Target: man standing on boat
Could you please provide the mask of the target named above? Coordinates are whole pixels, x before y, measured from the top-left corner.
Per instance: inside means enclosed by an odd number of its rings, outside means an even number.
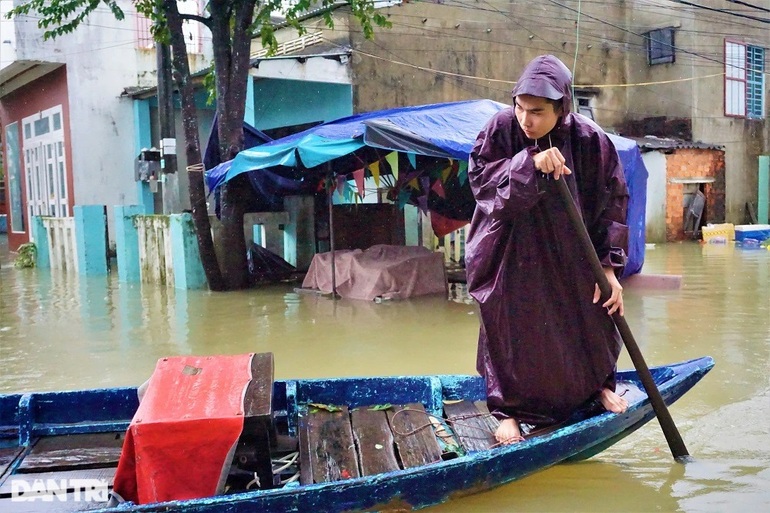
[[[628,402],[614,392],[616,364],[622,341],[610,315],[616,311],[623,315],[622,288],[617,279],[626,261],[628,229],[625,224],[628,193],[618,154],[605,132],[588,118],[571,112],[571,72],[555,56],[545,55],[530,61],[512,91],[514,106],[497,113],[479,134],[470,157],[469,179],[477,204],[468,237],[465,257],[469,293],[479,302],[481,319],[476,369],[486,378],[489,409],[502,420],[495,437],[503,444],[521,440],[520,422],[541,427],[562,422],[581,406],[597,399],[608,411],[622,413]],[[602,303],[596,281],[558,194],[546,186],[548,180],[566,180],[612,288],[612,296]]]

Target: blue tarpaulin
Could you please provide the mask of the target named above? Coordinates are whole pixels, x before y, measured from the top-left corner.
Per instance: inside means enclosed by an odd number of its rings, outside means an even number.
[[[279,166],[303,169],[309,169],[352,154],[366,146],[388,150],[413,152],[417,154],[466,160],[475,139],[481,129],[493,114],[507,106],[487,99],[426,105],[369,112],[343,118],[319,125],[298,133],[242,151],[232,161],[222,164],[207,172],[207,184],[210,190],[242,173]]]
[[[253,186],[260,194],[278,199],[284,195],[313,190],[318,174],[310,181],[308,170],[322,170],[319,166],[332,162],[337,174],[349,173],[375,160],[385,152],[397,151],[409,154],[412,161],[414,155],[467,161],[477,135],[492,115],[509,106],[492,100],[472,100],[399,108],[358,114],[319,125],[298,133],[244,150],[231,161],[219,165],[206,172],[207,185],[211,191],[223,183],[243,173],[248,173]],[[635,141],[611,135],[623,164],[631,198],[627,220],[629,227],[629,259],[625,275],[637,273],[642,269],[645,241],[645,212],[647,172]],[[464,182],[463,191],[470,186]]]
[[[644,260],[645,242],[646,204],[646,191],[648,172],[642,159],[641,153],[635,141],[615,135],[609,134],[610,138],[615,146],[623,167],[629,193],[629,201],[626,219],[629,230],[628,262],[624,270],[623,276],[628,276],[641,272]]]

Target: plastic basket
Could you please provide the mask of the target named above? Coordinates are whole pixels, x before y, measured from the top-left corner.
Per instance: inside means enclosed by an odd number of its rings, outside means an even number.
[[[722,224],[710,224],[702,227],[701,230],[703,242],[707,242],[716,238],[724,238],[725,241],[731,241],[735,239],[735,228],[733,223],[724,223]]]

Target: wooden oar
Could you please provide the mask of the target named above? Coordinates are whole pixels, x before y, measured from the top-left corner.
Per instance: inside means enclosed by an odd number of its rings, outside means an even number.
[[[617,310],[612,316],[635,368],[639,376],[663,431],[673,456],[677,461],[682,462],[686,461],[689,454],[650,372],[648,367],[624,317]],[[612,295],[611,288],[582,219],[578,212],[565,180],[561,178],[557,180],[549,180],[550,183],[554,183],[566,209],[573,227],[578,235],[583,251],[588,259],[604,300]]]

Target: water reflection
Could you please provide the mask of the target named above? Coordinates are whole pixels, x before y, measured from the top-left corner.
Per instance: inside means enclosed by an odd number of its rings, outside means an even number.
[[[367,375],[474,373],[478,315],[463,286],[450,287],[449,296],[378,303],[294,293],[293,285],[279,285],[228,294],[163,289],[146,285],[118,283],[115,277],[82,280],[72,275],[13,269],[5,261],[0,268],[0,392],[117,386],[141,383],[151,373],[158,358],[176,354],[228,354],[256,351],[274,351],[277,378]],[[710,354],[718,363],[709,375],[670,410],[695,461],[684,466],[674,462],[656,421],[588,462],[558,466],[488,493],[454,500],[432,511],[672,511],[705,512],[770,510],[770,282],[770,251],[746,250],[726,245],[673,244],[647,249],[644,272],[683,275],[683,284],[680,290],[626,289],[626,318],[650,366]],[[619,366],[632,366],[624,352]]]

